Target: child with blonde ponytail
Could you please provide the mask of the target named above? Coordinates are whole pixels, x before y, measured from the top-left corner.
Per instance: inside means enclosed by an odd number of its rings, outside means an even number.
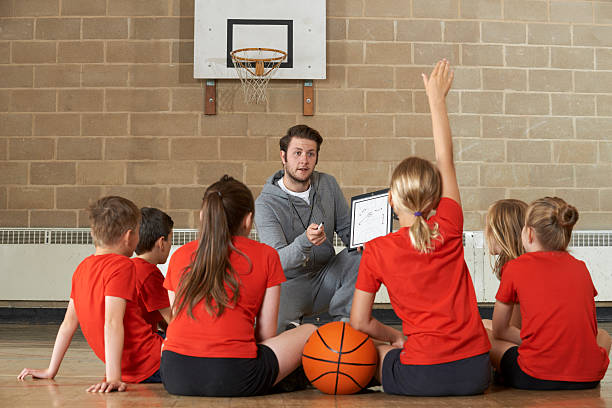
[[[380,358],[377,376],[385,392],[393,394],[428,396],[481,394],[488,387],[490,374],[489,355],[490,344],[478,311],[475,293],[463,252],[463,215],[453,159],[452,141],[445,100],[454,77],[445,59],[437,63],[430,76],[422,75],[432,115],[433,135],[436,157],[436,165],[418,157],[410,157],[402,161],[393,172],[390,188],[389,200],[399,218],[400,231],[367,242],[362,257],[351,312],[350,323],[354,327],[385,343],[377,346]],[[375,320],[371,314],[374,297],[382,283],[386,286],[394,310],[403,323],[402,332]],[[430,213],[435,210],[436,214],[430,217]]]
[[[597,294],[585,263],[576,259],[567,252],[573,227],[579,218],[577,209],[560,198],[546,197],[533,202],[527,209],[521,239],[526,253],[506,263],[502,269],[500,286],[497,292],[492,324],[494,339],[490,358],[506,384],[516,388],[538,390],[585,389],[596,387],[605,374],[609,363],[609,354],[612,342],[608,333],[597,327],[594,298]],[[512,312],[515,304],[521,305],[522,325],[520,329],[511,324]]]
[[[164,286],[169,292],[173,301],[173,318],[169,324],[161,358],[161,377],[166,390],[172,394],[199,396],[247,396],[264,394],[301,364],[301,354],[306,341],[316,328],[312,325],[306,324],[275,337],[280,295],[280,285],[285,279],[278,254],[273,248],[247,238],[253,223],[254,201],[250,190],[242,183],[225,175],[221,180],[211,185],[205,192],[200,213],[201,226],[200,239],[184,245],[175,252],[171,258]]]

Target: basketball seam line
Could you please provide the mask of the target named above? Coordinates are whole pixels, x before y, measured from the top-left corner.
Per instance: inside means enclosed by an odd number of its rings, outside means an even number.
[[[358,386],[362,389],[366,387],[365,386],[361,386],[352,376],[343,372],[340,372],[336,373],[336,381],[338,381],[338,378],[339,374],[346,376]],[[311,380],[311,384],[317,381],[326,375],[335,373],[334,371],[330,371],[322,374],[315,378],[316,379]]]
[[[345,362],[343,361],[339,364],[358,366],[373,366],[378,365],[375,363],[361,363]],[[334,364],[338,363],[335,361],[322,359],[303,354],[303,357],[306,358],[322,362],[325,362]]]
[[[338,383],[340,370],[340,365],[342,354],[340,353],[339,352],[338,357],[336,373],[336,380],[334,394],[337,394]],[[342,325],[342,329],[340,347],[340,351],[342,350],[343,346],[345,328],[345,324],[343,321]]]
[[[338,354],[347,354],[351,353],[355,351],[365,343],[369,338],[370,337],[366,335],[364,339],[358,346],[351,350],[345,352],[336,350],[329,346],[325,341],[318,330],[314,333],[316,333],[322,342],[324,346],[330,350],[331,351]],[[343,321],[343,325],[346,324]],[[344,326],[343,326],[343,330],[344,330]]]

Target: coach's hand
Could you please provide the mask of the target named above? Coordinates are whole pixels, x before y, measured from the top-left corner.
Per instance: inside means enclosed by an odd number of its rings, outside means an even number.
[[[324,230],[325,226],[321,225],[319,228],[319,224],[310,224],[306,231],[306,235],[308,239],[313,245],[318,246],[322,244],[326,239],[326,235]]]

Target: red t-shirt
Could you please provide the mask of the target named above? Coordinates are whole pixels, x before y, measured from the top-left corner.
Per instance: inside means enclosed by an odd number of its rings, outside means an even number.
[[[434,250],[427,254],[418,252],[411,243],[408,228],[402,228],[396,232],[373,240],[367,243],[361,260],[356,288],[369,293],[376,293],[382,283],[386,286],[394,310],[403,323],[403,333],[408,337],[399,358],[403,364],[428,365],[450,362],[489,352],[490,344],[478,311],[475,293],[469,272],[464,257],[462,238],[463,216],[461,207],[453,199],[441,198],[436,214],[427,221],[429,225],[438,224],[443,241],[436,240]]]
[[[145,321],[151,325],[152,332],[157,332],[157,323],[164,319],[158,310],[170,307],[167,290],[163,287],[164,277],[158,267],[141,258],[136,257],[132,259],[135,266],[137,295],[138,303]]]
[[[193,313],[195,320],[188,315],[186,308],[174,317],[168,328],[163,350],[169,350],[180,354],[197,357],[254,358],[258,355],[254,329],[255,319],[260,310],[266,289],[278,285],[286,280],[283,272],[278,254],[273,248],[241,236],[234,236],[233,241],[236,248],[248,256],[252,264],[250,271],[248,261],[241,255],[235,252],[230,253],[230,262],[238,274],[240,281],[240,298],[235,306],[226,308],[221,317],[213,317],[207,312],[203,301],[194,306]],[[193,241],[180,248],[173,254],[164,283],[164,288],[176,292],[185,269],[191,261],[198,244],[197,240]]]
[[[160,366],[160,355],[162,340],[160,336],[153,334],[142,316],[137,300],[135,271],[134,264],[129,258],[116,254],[97,255],[91,255],[81,262],[73,275],[71,296],[73,300],[81,329],[88,343],[98,357],[105,363],[104,333],[105,317],[105,296],[121,297],[127,301],[124,319],[124,344],[121,362],[122,380],[126,382],[135,383],[145,380],[157,371]]]
[[[184,269],[190,265],[194,257],[198,247],[199,242],[198,240],[194,240],[183,245],[174,252],[170,258],[165,279],[163,285],[168,290],[176,291],[176,289],[171,289],[168,287],[177,288],[178,286],[178,280],[184,271]]]
[[[609,361],[606,351],[597,345],[596,339],[597,333],[596,312],[594,298],[597,294],[585,263],[576,259],[567,252],[535,252],[527,253],[509,262],[504,266],[500,285],[496,297],[498,301],[505,303],[519,303],[522,321],[521,335],[522,343],[519,347],[518,363],[522,370],[533,377],[545,380],[585,382],[598,381],[604,377]]]

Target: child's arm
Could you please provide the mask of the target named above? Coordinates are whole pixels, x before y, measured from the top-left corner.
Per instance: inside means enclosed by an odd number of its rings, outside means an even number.
[[[279,309],[281,284],[267,288],[266,290],[262,304],[256,320],[255,333],[255,337],[257,344],[276,335],[278,314]]]
[[[172,317],[172,311],[171,307],[166,307],[168,308],[159,309],[158,311],[161,315],[165,321],[166,323],[170,323],[170,321]]]
[[[86,390],[92,392],[110,392],[114,390],[120,391],[125,391],[127,388],[126,384],[121,381],[121,363],[124,340],[124,329],[123,322],[127,301],[122,298],[111,296],[105,296],[105,322],[104,329],[106,381],[91,386]]]
[[[374,300],[376,294],[355,289],[350,316],[350,325],[354,328],[368,334],[370,337],[387,342],[393,346],[399,348],[403,347],[405,337],[402,332],[384,324],[372,317],[371,313]]]
[[[168,290],[168,295],[170,306],[171,310],[172,309],[174,304],[175,298],[175,292],[170,290]]]
[[[515,344],[520,345],[522,341],[520,335],[520,329],[510,324],[513,310],[514,310],[514,304],[510,303],[504,303],[497,300],[493,312],[492,325],[494,338],[507,341]]]
[[[442,182],[442,196],[450,198],[461,204],[459,190],[453,158],[453,150],[451,133],[447,111],[446,102],[446,97],[453,81],[454,73],[450,70],[448,61],[442,60],[437,63],[429,77],[423,74],[423,79],[429,102],[432,118],[432,124],[436,161],[437,166],[441,174]]]
[[[20,380],[24,380],[30,374],[33,378],[48,379],[53,379],[56,375],[66,352],[70,344],[74,334],[77,329],[79,324],[77,315],[74,307],[74,303],[73,299],[70,299],[64,319],[58,331],[55,342],[49,366],[47,369],[43,370],[24,368],[17,378]]]

